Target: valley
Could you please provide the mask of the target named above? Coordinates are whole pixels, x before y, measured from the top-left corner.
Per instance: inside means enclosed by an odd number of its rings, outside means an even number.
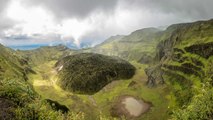
[[[156,120],[160,119],[165,120],[169,119],[174,120],[186,120],[190,119],[194,120],[213,119],[213,27],[213,20],[207,21],[200,21],[189,23],[184,23],[171,25],[165,30],[160,30],[156,28],[147,28],[135,31],[128,35],[120,35],[111,37],[104,42],[94,47],[76,50],[71,49],[63,45],[41,47],[37,49],[24,51],[10,49],[0,44],[0,104],[2,108],[0,111],[0,119],[8,115],[8,119],[23,120],[48,120],[110,120],[122,119],[133,120]]]
[[[56,61],[50,61],[50,62],[42,64],[33,68],[37,74],[33,74],[29,75],[30,82],[33,86],[36,92],[40,95],[42,99],[50,99],[58,102],[63,105],[66,105],[70,110],[75,111],[81,111],[85,113],[85,117],[92,120],[97,119],[98,114],[102,114],[109,117],[112,113],[111,112],[112,106],[118,106],[116,102],[119,96],[124,96],[126,95],[136,97],[150,102],[150,103],[153,108],[147,112],[149,113],[139,117],[134,118],[136,119],[148,118],[154,120],[161,116],[161,118],[167,119],[168,117],[167,113],[167,109],[169,98],[169,93],[166,86],[163,86],[151,89],[146,86],[146,76],[143,70],[145,66],[135,62],[131,62],[137,69],[136,73],[132,79],[128,80],[121,80],[115,81],[111,83],[106,86],[101,90],[93,95],[89,95],[75,94],[74,93],[65,91],[59,87],[56,83],[58,79],[56,74],[56,70],[54,68]]]

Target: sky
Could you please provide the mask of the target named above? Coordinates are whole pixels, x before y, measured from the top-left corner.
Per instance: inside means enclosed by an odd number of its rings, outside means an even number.
[[[7,46],[17,46],[48,45],[50,46],[62,43],[68,46],[79,48],[84,47],[93,46],[102,42],[111,36],[120,35],[126,35],[138,29],[149,27],[153,27],[166,26],[177,23],[197,21],[198,20],[207,20],[213,18],[212,10],[213,12],[213,0],[0,0],[0,43]]]

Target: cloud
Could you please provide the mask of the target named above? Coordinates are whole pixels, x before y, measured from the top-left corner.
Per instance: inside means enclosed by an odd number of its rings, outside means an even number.
[[[81,17],[85,18],[86,17],[91,13],[97,10],[100,11],[109,12],[113,12],[114,8],[117,6],[118,0],[29,0],[24,3],[32,6],[36,5],[40,5],[45,7],[49,9],[58,17],[76,17],[81,18]]]
[[[94,45],[113,35],[122,34],[128,34],[135,30],[147,27],[153,27],[169,25],[174,23],[187,22],[203,19],[209,19],[213,17],[212,10],[213,12],[212,0],[146,0],[8,0],[8,3],[4,0],[0,0],[0,37],[1,41],[0,42],[6,45],[17,44],[23,44],[46,43],[50,44],[54,42],[73,43],[80,47],[85,44]]]
[[[7,19],[5,13],[5,8],[7,8],[9,1],[9,0],[4,1],[6,0],[0,0],[0,34],[1,36],[1,31],[8,28],[12,26],[12,24],[13,24],[11,20]]]
[[[10,0],[5,0],[7,1],[3,0],[0,0],[0,12],[2,12],[2,10],[6,7]]]
[[[213,10],[213,7],[211,7],[213,3],[213,1],[211,0],[132,0],[135,2],[131,2],[127,0],[126,1],[127,3],[139,8],[142,6],[151,11],[154,12],[169,14],[174,14],[183,18],[186,17],[193,19],[208,19],[213,17],[213,15],[211,14]]]

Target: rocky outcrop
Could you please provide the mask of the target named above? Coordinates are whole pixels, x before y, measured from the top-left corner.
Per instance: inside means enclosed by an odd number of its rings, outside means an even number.
[[[208,63],[211,61],[210,59],[213,54],[213,42],[212,38],[213,34],[212,32],[213,28],[213,20],[208,20],[210,21],[197,21],[199,22],[181,24],[173,25],[169,27],[164,31],[162,35],[164,37],[160,37],[161,41],[157,46],[156,51],[156,55],[154,61],[154,65],[146,69],[145,70],[147,74],[148,78],[148,85],[150,86],[154,86],[157,82],[156,83],[157,77],[161,71],[163,75],[177,77],[177,76],[173,74],[175,73],[171,74],[171,70],[177,73],[181,73],[182,75],[178,74],[183,77],[180,79],[182,79],[186,78],[183,76],[190,76],[192,75],[200,79],[202,79],[205,77],[210,77],[207,74],[209,70],[207,67],[206,63]]]
[[[210,43],[204,43],[192,45],[188,47],[183,48],[186,50],[186,51],[191,53],[201,55],[199,56],[203,57],[207,59],[211,56],[213,55],[213,42],[208,42]]]
[[[147,54],[143,54],[143,55],[138,62],[144,64],[150,64],[152,62],[153,58],[152,56]]]
[[[65,113],[69,112],[69,109],[64,105],[62,105],[56,101],[51,100],[49,99],[45,99],[46,102],[49,103],[49,104],[52,108],[53,110],[60,111],[63,113]]]
[[[180,66],[168,65],[163,65],[164,68],[174,71],[177,71],[182,72],[189,75],[195,75],[200,77],[202,76],[198,73],[200,72],[198,72],[192,68],[184,67]]]
[[[149,87],[153,87],[157,85],[158,84],[164,84],[165,80],[164,82],[163,73],[163,71],[161,69],[161,64],[151,67],[145,69],[145,72],[148,77],[147,84]]]

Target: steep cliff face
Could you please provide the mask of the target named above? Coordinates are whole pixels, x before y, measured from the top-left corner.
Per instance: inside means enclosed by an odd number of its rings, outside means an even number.
[[[179,24],[170,26],[165,32],[166,33],[170,33],[168,32],[172,30],[171,34],[169,35],[157,45],[156,52],[155,61],[157,65],[155,66],[161,66],[160,69],[167,73],[175,72],[173,71],[181,72],[180,75],[178,76],[187,77],[181,74],[190,75],[194,75],[198,77],[206,76],[206,71],[205,67],[208,67],[207,63],[211,63],[211,57],[213,54],[213,20],[209,20],[211,21],[201,21],[193,23],[183,24]]]
[[[169,33],[168,31],[172,30],[168,36],[167,34],[167,38],[163,40],[158,44],[156,49],[155,64],[148,68],[146,70],[149,77],[148,82],[148,86],[152,86],[156,85],[162,81],[161,77],[169,83],[171,87],[172,94],[175,98],[176,106],[182,107],[183,106],[187,107],[187,105],[191,104],[191,100],[196,98],[194,96],[198,95],[199,91],[197,89],[204,85],[204,86],[208,83],[213,84],[213,26],[213,20],[207,21],[201,21],[192,23],[172,25],[165,32]],[[202,104],[205,105],[205,103]]]

